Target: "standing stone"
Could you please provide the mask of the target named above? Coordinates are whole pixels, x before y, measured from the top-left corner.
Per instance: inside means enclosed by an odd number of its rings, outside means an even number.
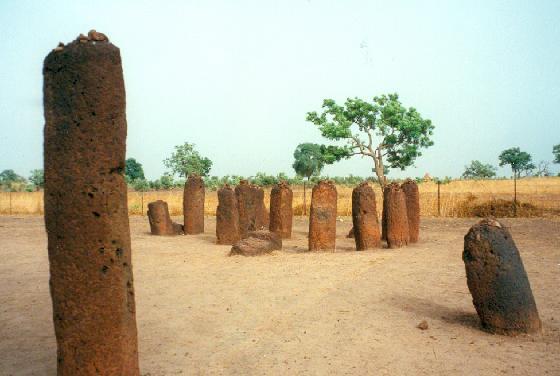
[[[261,230],[269,227],[269,218],[264,201],[264,190],[260,187],[255,185],[251,185],[252,193],[254,198],[253,198],[255,205],[255,222],[254,229],[249,229],[253,231],[257,230]]]
[[[389,195],[389,185],[387,185],[382,189],[383,197],[382,218],[382,230],[381,239],[387,241],[387,209],[389,205],[388,201]]]
[[[289,186],[286,182],[281,182],[273,187],[271,191],[270,202],[270,222],[269,231],[278,233],[282,238],[287,239],[291,238],[292,229],[293,209],[292,210],[293,193]]]
[[[419,193],[418,186],[415,181],[408,179],[401,185],[401,188],[405,194],[406,202],[409,233],[410,242],[414,243],[418,242],[419,238],[420,216],[420,210]]]
[[[335,251],[336,235],[337,196],[336,186],[330,181],[321,181],[313,187],[312,194],[310,214],[309,233],[309,251]]]
[[[398,248],[408,244],[409,242],[408,220],[407,216],[406,199],[404,192],[397,183],[390,183],[386,192],[387,198],[387,207],[386,215],[387,221],[386,225],[387,237],[387,241],[389,248]]]
[[[231,245],[236,243],[240,239],[239,228],[239,215],[237,205],[237,199],[234,191],[230,186],[226,185],[224,187],[218,190],[218,205],[216,213],[216,230],[217,244],[224,244]]]
[[[148,204],[148,213],[147,211],[152,236],[153,235],[157,235],[170,236],[182,234],[184,233],[184,228],[182,225],[173,222],[170,216],[167,202],[159,200]]]
[[[252,186],[250,186],[246,180],[241,180],[238,186],[236,186],[235,191],[239,216],[239,230],[240,238],[246,238],[249,231],[254,231],[256,228],[256,212],[255,191]]]
[[[364,182],[352,190],[352,205],[353,233],[356,245],[356,249],[359,251],[374,248],[379,248],[381,244],[381,239],[376,208],[375,191],[365,182]]]
[[[204,182],[201,176],[194,175],[190,175],[185,183],[183,201],[184,228],[185,234],[199,234],[204,232],[204,213],[205,191]]]
[[[484,219],[477,224],[473,225],[464,238],[464,251],[462,257],[465,264],[468,287],[472,295],[474,305],[484,328],[493,333],[513,335],[520,333],[531,333],[540,331],[541,323],[528,278],[526,273],[518,250],[508,230],[500,223],[491,219]]]
[[[50,285],[55,333],[57,342],[57,370],[59,375],[139,375],[135,305],[127,199],[127,188],[124,178],[127,124],[125,110],[125,90],[119,49],[100,33],[95,33],[96,42],[83,36],[67,45],[60,45],[45,58],[43,69],[44,83],[43,90],[45,123],[44,136],[45,204],[45,220],[48,239],[48,252],[50,268]]]

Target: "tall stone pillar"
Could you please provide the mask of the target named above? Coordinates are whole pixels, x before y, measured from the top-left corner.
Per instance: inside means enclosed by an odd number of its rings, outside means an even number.
[[[408,220],[407,216],[406,199],[404,192],[397,183],[392,183],[387,186],[385,202],[387,203],[386,216],[386,227],[387,241],[389,248],[398,248],[409,244]]]
[[[251,185],[252,192],[254,196],[253,200],[255,205],[255,218],[254,222],[255,222],[254,228],[249,230],[260,230],[269,227],[269,218],[264,201],[264,189],[256,185]]]
[[[227,185],[218,190],[218,205],[216,213],[216,230],[217,244],[222,244],[233,245],[240,239],[239,228],[239,216],[236,196],[234,190]]]
[[[185,183],[183,199],[184,229],[185,234],[199,234],[204,232],[204,213],[205,191],[204,182],[201,176],[194,175],[190,175]]]
[[[408,179],[400,186],[405,195],[406,202],[409,233],[410,242],[414,243],[418,242],[419,238],[420,216],[420,212],[419,191],[418,186],[415,181]]]
[[[91,31],[87,37],[83,36],[65,46],[61,44],[45,58],[43,69],[44,114],[45,219],[47,233],[54,326],[57,343],[57,367],[59,375],[139,375],[135,307],[127,201],[127,188],[124,177],[127,126],[125,108],[125,93],[120,52],[103,34]]]
[[[249,231],[254,231],[256,228],[256,206],[254,190],[250,184],[245,180],[243,180],[235,187],[235,192],[237,200],[237,205],[239,216],[239,233],[241,238],[246,238]]]
[[[329,181],[321,181],[313,187],[312,194],[310,214],[309,233],[309,237],[308,242],[310,251],[334,251],[336,243],[336,227],[337,205],[337,193],[335,185]]]
[[[270,202],[270,220],[269,231],[278,233],[282,238],[287,239],[291,238],[292,229],[293,211],[292,205],[293,197],[293,193],[289,186],[286,182],[281,182],[273,187],[271,191]]]
[[[352,195],[352,206],[353,232],[357,250],[364,250],[374,248],[379,248],[381,245],[381,237],[376,208],[375,191],[365,182],[354,188]]]

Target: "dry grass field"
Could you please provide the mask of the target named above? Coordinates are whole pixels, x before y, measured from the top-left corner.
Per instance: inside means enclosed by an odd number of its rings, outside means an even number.
[[[470,212],[466,212],[465,204],[473,204],[486,202],[499,199],[512,200],[513,190],[513,180],[457,180],[440,186],[440,215],[446,217],[457,217],[470,216]],[[527,203],[544,210],[545,214],[560,214],[560,177],[548,177],[546,178],[526,178],[518,180],[518,200],[523,203]],[[43,192],[0,192],[0,214],[43,214]],[[179,216],[182,212],[182,189],[176,189],[169,191],[129,192],[128,198],[130,215],[139,215],[147,211],[147,203],[160,199],[168,202],[171,214]],[[429,181],[419,184],[421,204],[421,215],[426,216],[438,216],[437,184]],[[338,215],[343,216],[351,215],[351,197],[352,187],[338,186]],[[217,204],[217,192],[208,190],[206,194],[205,211],[207,215],[215,215]],[[294,206],[296,215],[301,215],[303,211],[303,186],[295,186],[294,191]],[[378,211],[381,212],[381,193],[378,185],[373,185],[378,199]],[[265,192],[265,201],[268,206],[270,187]],[[308,207],[310,200],[311,190],[308,188]]]
[[[543,325],[543,334],[513,337],[492,335],[482,331],[466,283],[465,269],[461,256],[464,235],[475,219],[425,218],[421,225],[421,241],[415,245],[396,250],[382,249],[356,252],[353,239],[345,239],[352,222],[346,217],[337,221],[337,252],[306,253],[308,220],[299,216],[294,222],[293,238],[284,242],[283,250],[261,257],[226,256],[231,247],[215,244],[215,218],[207,216],[205,233],[193,236],[159,237],[150,235],[146,217],[134,216],[131,220],[132,246],[141,374],[145,376],[190,375],[528,375],[560,375],[560,296],[557,292],[560,254],[560,223],[557,218],[521,218],[505,220],[521,252]],[[0,375],[56,375],[56,351],[49,286],[49,270],[44,222],[42,216],[1,216],[0,221],[0,247],[3,260],[0,269]],[[425,319],[430,327],[422,331],[415,326]]]

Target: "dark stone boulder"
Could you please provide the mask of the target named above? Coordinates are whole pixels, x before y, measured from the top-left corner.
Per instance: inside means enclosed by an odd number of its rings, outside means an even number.
[[[467,284],[473,298],[473,303],[480,318],[483,327],[490,332],[494,333],[512,335],[523,333],[532,333],[540,331],[541,323],[528,278],[518,250],[509,231],[498,221],[491,219],[485,219],[471,227],[464,239],[464,249],[462,257],[466,268]]]

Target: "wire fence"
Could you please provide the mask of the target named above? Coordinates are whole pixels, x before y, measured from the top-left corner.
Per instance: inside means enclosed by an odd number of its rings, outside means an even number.
[[[464,210],[468,206],[498,200],[506,200],[511,201],[513,197],[513,180],[456,180],[446,184],[438,184],[434,182],[426,182],[419,184],[421,216],[437,216],[450,217],[465,216]],[[519,180],[517,196],[519,202],[529,204],[537,208],[551,212],[560,213],[560,176],[549,178],[527,178]],[[145,215],[147,210],[147,203],[162,199],[168,203],[171,215],[182,215],[183,192],[180,188],[175,190],[139,192],[128,191],[128,206],[130,215]],[[18,214],[39,215],[44,214],[44,202],[43,191],[37,192],[0,192],[0,215]],[[351,199],[352,187],[342,186],[337,186],[338,198],[338,216],[351,216]],[[295,215],[302,215],[309,210],[311,194],[311,188],[306,188],[307,204],[304,211],[304,190],[303,186],[292,187],[294,193],[293,206]],[[205,214],[210,215],[215,215],[218,202],[216,191],[206,191]],[[380,215],[382,207],[380,187],[373,185],[377,199],[377,209]],[[270,192],[270,188],[265,188],[265,202],[268,207]]]

